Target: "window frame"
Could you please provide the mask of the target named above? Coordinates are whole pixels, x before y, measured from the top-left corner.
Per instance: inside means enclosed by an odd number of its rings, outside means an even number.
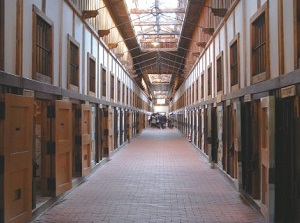
[[[207,68],[207,83],[206,81],[207,85],[207,95],[208,99],[212,98],[213,89],[212,88],[213,81],[212,76],[213,75],[212,70],[212,65],[210,64]]]
[[[32,12],[33,12],[32,25],[32,78],[38,81],[50,84],[53,84],[53,56],[53,49],[54,43],[53,45],[54,39],[54,22],[45,15],[37,6],[33,5]],[[49,48],[51,52],[51,55],[49,59],[49,71],[48,71],[50,76],[43,74],[37,72],[37,63],[36,59],[37,49],[36,35],[37,29],[37,18],[39,17],[46,23],[50,26],[50,31]]]
[[[217,94],[220,95],[218,94],[223,94],[224,84],[224,62],[223,51],[222,51],[217,55],[216,60],[216,84]],[[219,83],[219,76],[221,76],[221,83]],[[218,63],[219,59],[221,64],[219,65],[221,66],[220,69]],[[221,88],[221,89],[219,88],[220,86]],[[220,70],[220,75],[219,73]],[[221,86],[218,85],[220,84]]]
[[[269,39],[269,8],[267,3],[264,4],[264,5],[260,7],[256,13],[250,18],[250,43],[251,45],[250,50],[251,55],[250,56],[250,72],[251,84],[253,84],[269,79],[270,73],[270,60]],[[253,51],[253,46],[255,43],[255,35],[254,37],[255,31],[255,27],[254,23],[263,16],[264,14],[265,24],[265,71],[261,72],[257,74],[253,75],[255,63]]]
[[[205,84],[204,76],[204,72],[203,70],[200,76],[201,80],[200,84],[200,88],[201,92],[200,91],[201,95],[200,94],[201,97],[200,98],[204,100],[204,82]]]
[[[115,85],[115,76],[111,71],[110,74],[110,98],[113,102],[115,98],[115,91],[114,93]]]
[[[121,81],[118,77],[117,82],[117,101],[120,102],[121,102]]]
[[[67,68],[68,78],[67,85],[68,83],[68,89],[78,92],[79,91],[80,79],[80,46],[79,42],[76,41],[72,36],[68,34],[68,47],[67,58],[68,64]],[[78,85],[75,85],[71,83],[71,63],[71,44],[75,45],[77,47],[78,51],[76,56],[75,56],[77,61],[76,61],[78,65],[76,77],[75,78],[78,83]]]
[[[230,42],[229,52],[230,56],[229,55],[230,63],[229,62],[230,70],[230,74],[229,72],[230,78],[230,88],[231,92],[238,90],[240,87],[240,49],[239,32]],[[236,48],[237,62],[236,60],[237,68],[237,75],[236,80],[237,78],[237,83],[233,84],[232,85],[233,75],[232,66],[233,62],[232,51],[232,47],[235,43],[236,44]]]
[[[106,99],[107,93],[106,95],[107,89],[106,81],[107,79],[107,71],[106,69],[102,64],[101,69],[101,97],[105,97]]]
[[[4,4],[5,6],[4,0],[0,0],[0,70],[4,70]]]
[[[87,76],[88,80],[87,83],[88,91],[88,95],[96,97],[95,96],[97,87],[96,83],[97,83],[96,79],[97,73],[97,68],[96,70],[97,66],[96,59],[91,53],[88,53],[87,58],[88,58],[87,63]],[[94,79],[95,79],[94,84],[94,91],[91,90],[91,71],[90,62],[93,61],[94,63],[94,72],[95,70]]]

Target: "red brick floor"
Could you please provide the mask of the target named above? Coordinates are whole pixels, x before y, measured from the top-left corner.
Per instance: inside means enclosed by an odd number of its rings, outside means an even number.
[[[37,218],[33,222],[49,222],[64,223],[73,222],[88,223],[92,222],[127,223],[154,223],[171,222],[180,223],[187,222],[198,223],[202,222],[209,223],[219,222],[223,223],[244,222],[255,223],[264,222],[260,214],[240,198],[239,194],[217,169],[211,169],[209,164],[203,156],[174,129],[145,129],[141,135],[133,139],[111,157],[110,161],[100,168],[93,174],[87,178],[85,182],[72,190],[57,203]]]

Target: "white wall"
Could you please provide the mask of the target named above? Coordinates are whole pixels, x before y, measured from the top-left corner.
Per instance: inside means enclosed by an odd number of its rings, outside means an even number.
[[[169,107],[167,106],[154,106],[154,113],[158,113],[156,112],[161,113],[166,113],[167,116],[169,112]]]

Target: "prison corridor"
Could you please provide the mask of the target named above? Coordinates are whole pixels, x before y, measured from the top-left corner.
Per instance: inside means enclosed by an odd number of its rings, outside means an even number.
[[[189,222],[196,223],[200,222],[211,223],[217,222],[226,223],[240,223],[244,222],[255,223],[264,222],[261,214],[246,201],[239,194],[232,183],[218,167],[212,168],[206,157],[201,152],[185,139],[177,129],[162,129],[146,128],[142,133],[120,148],[111,156],[107,162],[85,178],[83,182],[66,193],[59,200],[38,216],[32,221],[37,223],[54,222],[58,223],[79,222],[87,223],[91,222],[128,223],[132,222],[143,223],[176,222],[180,223]]]

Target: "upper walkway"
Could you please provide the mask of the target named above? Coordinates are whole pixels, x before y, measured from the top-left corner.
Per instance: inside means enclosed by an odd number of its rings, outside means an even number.
[[[152,129],[148,128],[112,156],[108,162],[93,173],[81,184],[73,189],[58,202],[36,219],[34,222],[49,222],[64,223],[73,222],[88,223],[92,222],[127,223],[150,223],[171,222],[180,223],[189,222],[196,223],[201,222],[210,223],[219,222],[223,223],[244,222],[254,223],[265,222],[260,214],[241,198],[239,194],[219,170],[211,169],[206,159],[191,144],[186,141],[176,129]]]

